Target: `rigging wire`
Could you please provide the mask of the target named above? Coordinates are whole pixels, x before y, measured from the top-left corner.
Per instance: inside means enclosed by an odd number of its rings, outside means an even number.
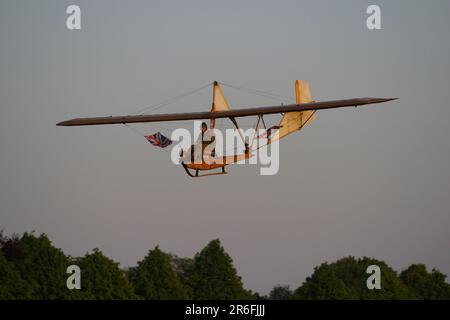
[[[123,123],[124,127],[125,126],[131,130],[135,133],[142,137],[145,137],[145,135],[143,134],[138,130],[132,127],[126,123]]]
[[[145,108],[139,110],[135,113],[142,115],[145,112],[149,112],[157,110],[162,108],[170,104],[172,104],[181,99],[188,96],[198,92],[212,85],[213,81],[207,84],[200,87],[174,97],[168,99],[161,102]],[[163,126],[154,124],[150,124],[146,123],[146,127],[147,126],[151,128],[154,127],[165,130],[170,131],[174,129]],[[134,132],[140,136],[147,137],[135,128],[129,125],[124,123],[124,125]],[[177,122],[176,120],[172,125],[177,125],[175,122]],[[162,150],[169,151],[164,149]]]
[[[175,97],[170,98],[157,104],[144,108],[136,112],[141,115],[145,112],[148,111],[154,111],[164,107],[177,101],[185,97],[193,94],[210,86],[214,83],[211,82],[207,84],[198,88],[182,94]]]
[[[230,84],[219,82],[221,85],[232,88],[237,90],[244,91],[268,98],[279,102],[280,98],[284,100],[291,101],[295,101],[290,97],[288,97],[281,95],[260,90],[247,88]]]
[[[213,85],[213,81],[207,84],[200,87],[179,95],[168,99],[161,102],[144,108],[137,111],[136,114],[142,115],[145,112],[154,111],[176,102],[183,98],[193,94]],[[277,101],[279,101],[280,98],[289,101],[293,101],[292,97],[288,97],[281,95],[260,90],[247,88],[235,85],[219,82],[221,85],[232,88],[238,90],[244,91],[270,99]]]
[[[130,129],[134,133],[140,136],[141,137],[145,138],[147,137],[138,130],[132,127],[125,123],[123,125]],[[168,152],[170,151],[164,148],[160,148],[164,151]]]
[[[188,96],[198,92],[208,87],[213,85],[213,82],[210,83],[177,96],[173,97],[151,106],[141,109],[136,113],[141,115],[145,112],[149,112],[157,110],[174,103]],[[281,95],[260,90],[247,88],[235,85],[219,82],[223,86],[246,92],[279,102],[280,98],[286,101],[293,101],[292,97],[288,97]],[[125,123],[123,124],[139,136],[146,137],[140,131]],[[154,127],[170,131],[174,128],[169,128],[162,126],[153,124],[145,124],[149,127]],[[221,118],[219,126],[222,130],[224,124]],[[267,145],[262,145],[253,150],[254,151],[258,150],[263,147]],[[179,124],[179,121],[173,121],[173,125]],[[231,150],[236,151],[238,147],[233,147]],[[230,150],[231,149],[226,149],[225,154]],[[169,151],[164,149],[163,149],[165,151]]]

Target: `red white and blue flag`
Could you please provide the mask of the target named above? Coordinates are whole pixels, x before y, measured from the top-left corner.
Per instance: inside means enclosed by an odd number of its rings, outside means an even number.
[[[157,132],[157,133],[146,136],[147,140],[154,146],[164,148],[172,144],[172,140],[164,136],[159,132]]]

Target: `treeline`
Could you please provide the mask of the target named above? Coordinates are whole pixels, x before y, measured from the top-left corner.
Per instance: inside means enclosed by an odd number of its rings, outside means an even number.
[[[450,286],[446,281],[446,276],[437,270],[428,271],[423,264],[415,264],[398,274],[384,262],[368,258],[357,259],[353,257],[347,257],[330,264],[324,263],[316,268],[311,276],[297,289],[292,290],[287,286],[275,286],[267,297],[245,289],[231,258],[225,251],[218,239],[212,241],[192,258],[183,258],[164,252],[157,246],[132,268],[122,270],[118,263],[105,256],[100,250],[96,249],[82,257],[67,256],[59,249],[54,247],[46,235],[36,236],[32,233],[7,237],[0,233],[0,299],[188,299],[217,299],[221,300],[236,299],[450,299]],[[369,290],[365,284],[368,276],[366,272],[368,265],[378,265],[381,269],[381,290]],[[81,270],[81,290],[69,290],[66,285],[66,280],[71,275],[66,273],[68,265],[78,265]]]

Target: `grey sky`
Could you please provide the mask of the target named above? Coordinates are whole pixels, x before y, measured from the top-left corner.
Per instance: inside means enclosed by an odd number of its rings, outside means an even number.
[[[97,247],[124,266],[133,265],[156,245],[181,256],[191,256],[213,238],[220,238],[248,288],[266,293],[279,282],[297,288],[317,264],[347,255],[378,257],[399,270],[417,261],[450,274],[450,167],[450,42],[449,1],[78,1],[0,1],[0,228],[8,233],[34,230],[47,233],[56,246],[75,256]],[[192,180],[170,162],[169,154],[154,148],[123,126],[56,128],[55,123],[74,117],[128,114],[214,80],[294,96],[294,79],[309,79],[315,100],[373,96],[400,97],[400,101],[369,107],[318,112],[317,121],[299,134],[288,137],[280,145],[281,169],[277,176],[260,176],[258,167],[230,166],[229,175]],[[159,111],[170,112],[207,110],[210,106],[210,91]],[[82,31],[70,31],[65,28],[65,8],[70,4],[79,4],[82,11]],[[381,5],[383,31],[368,31],[365,26],[367,5]],[[274,103],[223,88],[232,106]],[[156,129],[140,127],[150,133]]]

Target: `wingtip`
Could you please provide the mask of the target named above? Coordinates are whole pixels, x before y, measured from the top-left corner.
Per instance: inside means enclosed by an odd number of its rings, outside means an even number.
[[[56,126],[70,126],[71,124],[71,120],[65,120],[67,121],[63,121],[56,124]]]
[[[378,98],[379,102],[385,102],[392,101],[400,99],[399,97],[393,97],[391,98]]]

